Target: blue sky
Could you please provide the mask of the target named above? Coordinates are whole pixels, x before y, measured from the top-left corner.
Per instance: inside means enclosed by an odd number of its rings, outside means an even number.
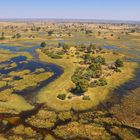
[[[140,22],[140,0],[0,0],[0,18],[72,18],[77,19],[75,18],[82,19],[105,19],[126,20],[139,20]]]

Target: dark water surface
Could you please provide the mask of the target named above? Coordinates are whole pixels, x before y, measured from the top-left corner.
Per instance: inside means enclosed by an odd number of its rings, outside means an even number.
[[[43,87],[54,81],[56,79],[62,74],[63,74],[63,69],[59,66],[55,64],[39,61],[38,56],[35,50],[40,47],[39,45],[31,47],[31,48],[20,47],[14,46],[6,46],[0,45],[0,49],[8,50],[12,52],[13,53],[24,52],[28,52],[33,57],[32,60],[26,60],[28,59],[24,56],[19,56],[12,58],[8,61],[0,63],[1,64],[9,64],[9,65],[14,62],[17,66],[12,68],[6,69],[0,69],[0,73],[3,74],[7,74],[13,71],[18,71],[25,70],[29,69],[31,72],[35,72],[35,70],[39,68],[43,68],[44,70],[48,72],[52,72],[55,73],[51,77],[40,83],[40,85],[31,91],[30,90],[30,89],[23,91],[19,93],[17,94],[19,94],[26,98],[30,103],[30,99],[34,99],[32,97],[36,95],[37,95],[38,91]]]

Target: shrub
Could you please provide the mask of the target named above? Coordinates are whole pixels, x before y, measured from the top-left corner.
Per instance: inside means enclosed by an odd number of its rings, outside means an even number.
[[[82,77],[84,69],[83,71],[83,69],[79,67],[80,68],[77,68],[71,78],[72,82],[76,84]]]
[[[102,70],[95,70],[97,71],[93,71],[93,73],[92,77],[95,78],[100,78],[100,77],[102,74]]]
[[[100,86],[104,86],[107,85],[107,82],[105,78],[100,78],[99,80],[99,84]]]
[[[59,55],[64,55],[64,52],[62,51],[56,53]]]
[[[93,71],[100,70],[101,70],[101,64],[99,63],[94,63],[90,65],[89,68],[90,69]]]
[[[88,96],[83,96],[83,98],[81,99],[86,100],[90,100],[90,97]]]
[[[63,48],[64,52],[68,52],[68,51],[70,48],[70,46],[66,44],[63,44]]]
[[[107,64],[106,63],[106,61],[104,57],[98,56],[97,57],[93,59],[94,64],[95,63],[99,63],[103,65]]]
[[[96,81],[90,83],[90,86],[91,88],[96,87],[100,84],[98,80],[94,80]]]
[[[91,63],[92,57],[91,58],[90,54],[87,54],[83,56],[84,62],[86,64]]]
[[[53,31],[51,30],[49,31],[48,32],[48,36],[51,36],[53,33]]]
[[[76,84],[75,82],[76,87],[76,91],[79,93],[83,93],[87,91],[88,89],[88,85],[89,87],[88,81],[84,79],[80,79]]]
[[[55,54],[52,52],[45,51],[45,54],[49,56],[48,57],[55,59],[62,59],[62,56],[61,56],[57,54]]]
[[[60,94],[56,97],[62,100],[65,100],[66,98],[66,94]]]
[[[56,54],[52,54],[50,57],[54,59],[62,59],[62,56]]]
[[[120,72],[122,71],[118,68],[115,68],[114,71],[116,72]]]

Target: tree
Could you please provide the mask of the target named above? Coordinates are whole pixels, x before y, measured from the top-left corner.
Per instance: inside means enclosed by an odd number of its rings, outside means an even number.
[[[101,64],[99,63],[94,63],[90,65],[89,68],[90,70],[95,71],[103,69],[101,68]]]
[[[5,33],[3,31],[1,34],[0,40],[4,40],[5,38]]]
[[[96,45],[91,43],[90,46],[92,49],[92,50],[96,50]]]
[[[43,48],[46,46],[46,42],[43,42],[39,45]]]
[[[17,39],[21,37],[22,36],[18,33],[17,32],[16,37]]]
[[[53,31],[51,29],[49,32],[48,30],[48,34],[50,37],[53,33]]]
[[[97,71],[93,71],[93,73],[92,77],[95,78],[100,78],[102,74],[102,70],[95,70]]]
[[[62,43],[60,41],[58,44],[58,47],[61,47],[62,45]]]
[[[104,57],[98,56],[97,57],[93,59],[94,64],[95,63],[99,63],[103,65],[107,64],[106,63],[106,61]]]
[[[79,67],[80,68],[77,68],[71,78],[71,79],[73,83],[76,83],[80,80],[78,79],[82,79],[82,74],[83,76],[84,69]]]
[[[64,52],[68,52],[69,48],[70,49],[69,45],[68,45],[64,43],[63,46],[63,48]]]
[[[90,53],[96,50],[96,46],[95,45],[91,43],[87,49],[88,53]]]
[[[118,58],[115,62],[115,66],[118,67],[123,67],[123,61],[119,59]]]
[[[83,58],[84,60],[85,65],[86,64],[91,63],[91,58],[90,54],[86,54],[86,56],[85,54]]]
[[[98,36],[102,35],[101,34],[100,30],[99,32],[98,30]]]
[[[136,32],[134,28],[133,30],[132,28],[131,33],[135,33]]]
[[[107,82],[105,78],[100,78],[99,81],[99,86],[103,86],[107,85]]]
[[[84,79],[80,79],[76,84],[75,82],[76,87],[76,91],[79,93],[83,93],[87,91],[88,89],[88,85],[89,87],[88,81]]]
[[[91,88],[99,86],[99,82],[100,81],[96,80],[95,81],[90,83],[90,86]]]
[[[66,94],[60,94],[56,97],[62,100],[65,100],[66,98]]]
[[[86,30],[85,33],[87,34],[91,34],[93,32],[90,30]]]

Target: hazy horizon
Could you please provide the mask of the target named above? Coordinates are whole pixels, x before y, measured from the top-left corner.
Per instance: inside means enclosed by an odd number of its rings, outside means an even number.
[[[140,8],[139,10],[140,1],[138,0],[119,0],[115,1],[109,0],[103,1],[105,0],[71,0],[67,1],[63,0],[53,0],[49,1],[43,0],[38,1],[34,0],[26,0],[22,1],[14,0],[6,0],[1,2],[0,7],[0,13],[3,13],[0,15],[0,19],[39,19],[37,18],[44,19],[78,19],[85,20],[83,19],[92,20],[112,20],[133,21],[140,21]]]

